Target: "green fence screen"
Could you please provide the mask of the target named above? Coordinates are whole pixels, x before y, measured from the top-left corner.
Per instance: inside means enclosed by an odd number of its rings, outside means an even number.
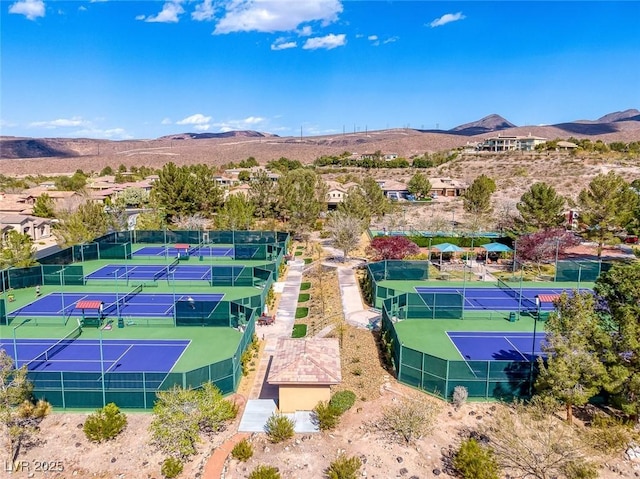
[[[611,268],[611,263],[599,261],[578,261],[564,260],[556,262],[556,272],[555,281],[562,282],[595,282],[601,273],[607,271]]]
[[[6,309],[5,300],[2,298],[0,298],[0,325],[7,325],[8,323],[6,313]]]
[[[48,285],[85,285],[83,266],[81,265],[41,265],[42,271],[43,284]]]

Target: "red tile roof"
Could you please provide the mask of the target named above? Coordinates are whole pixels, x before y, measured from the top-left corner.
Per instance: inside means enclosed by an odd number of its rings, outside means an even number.
[[[281,338],[278,343],[277,348],[272,360],[267,381],[273,384],[303,384],[326,385],[341,383],[340,354],[338,340],[333,338],[291,339]]]

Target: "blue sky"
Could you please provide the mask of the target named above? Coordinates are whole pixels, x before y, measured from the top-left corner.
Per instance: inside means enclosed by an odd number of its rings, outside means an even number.
[[[609,112],[640,107],[640,2],[634,1],[527,1],[469,2],[321,0],[237,0],[103,1],[1,0],[0,134],[37,137],[152,138],[179,132],[216,132],[246,128],[283,135],[316,135],[400,127],[448,129],[496,112],[519,126],[597,118]]]

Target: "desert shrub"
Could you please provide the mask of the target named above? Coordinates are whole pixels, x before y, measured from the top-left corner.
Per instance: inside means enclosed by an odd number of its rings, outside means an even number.
[[[576,462],[571,462],[564,466],[563,471],[564,474],[567,479],[596,479],[598,476],[598,472],[597,468],[594,464],[581,461]]]
[[[183,465],[181,461],[174,457],[167,457],[163,462],[161,468],[161,473],[165,478],[170,479],[175,478],[182,473],[183,469]]]
[[[273,413],[268,419],[265,428],[266,433],[269,439],[273,443],[279,443],[291,438],[294,436],[294,428],[295,424],[293,420],[283,414]]]
[[[459,409],[466,401],[468,397],[468,391],[466,387],[462,386],[455,386],[452,397],[452,401],[455,409]]]
[[[356,399],[356,395],[353,391],[347,390],[337,392],[331,397],[330,401],[330,405],[336,409],[339,413],[341,415],[348,410],[354,405]]]
[[[245,462],[253,456],[253,448],[250,442],[246,439],[243,439],[235,445],[231,452],[232,457],[238,460]]]
[[[126,417],[114,403],[110,403],[105,406],[94,413],[88,416],[83,426],[83,430],[87,438],[91,441],[100,443],[114,438],[126,427],[127,421]]]
[[[596,415],[593,420],[590,427],[587,432],[585,439],[594,449],[601,451],[607,454],[615,454],[624,451],[637,437],[632,428],[621,420],[614,417],[600,415]]]
[[[321,431],[325,431],[333,429],[338,425],[340,413],[336,408],[326,401],[321,401],[313,408],[314,421],[318,426]]]
[[[356,456],[348,457],[344,454],[340,454],[337,459],[332,462],[327,469],[326,472],[328,479],[356,479],[359,475],[359,471],[362,465],[362,462],[360,458]]]
[[[388,407],[384,408],[381,420],[378,425],[381,429],[389,434],[391,438],[407,444],[420,437],[427,432],[433,427],[438,410],[438,408],[434,403],[422,400],[417,399],[405,399]]]
[[[277,468],[271,466],[259,465],[248,475],[249,479],[281,479],[281,476]]]
[[[466,479],[499,479],[498,473],[499,469],[496,461],[491,450],[483,446],[475,439],[469,438],[462,443],[453,460],[453,464],[455,468],[462,477]]]

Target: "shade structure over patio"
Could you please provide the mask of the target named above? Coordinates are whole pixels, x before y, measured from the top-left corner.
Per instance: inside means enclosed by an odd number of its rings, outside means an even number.
[[[440,252],[440,263],[442,263],[442,259],[443,253],[454,253],[463,251],[463,248],[457,246],[457,245],[450,243],[443,243],[434,245],[432,247]]]
[[[493,242],[487,244],[481,245],[481,248],[485,249],[486,254],[485,255],[485,263],[488,259],[489,252],[498,253],[513,252],[513,249],[508,246],[501,243]]]
[[[511,252],[514,250],[508,246],[501,243],[492,242],[484,245],[481,245],[481,248],[483,248],[488,252]]]

